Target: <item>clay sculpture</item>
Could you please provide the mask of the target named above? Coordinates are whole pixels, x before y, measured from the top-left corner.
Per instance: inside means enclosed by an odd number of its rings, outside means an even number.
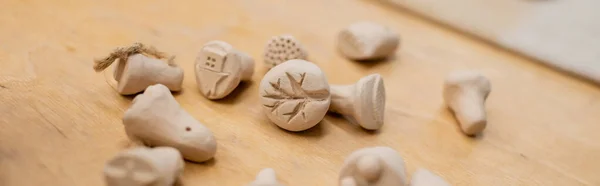
[[[329,85],[325,76],[319,67],[312,63],[302,60],[296,59],[288,61],[276,66],[266,73],[259,86],[259,96],[264,111],[272,122],[284,129],[291,131],[300,131],[308,129],[316,125],[322,120],[328,109],[330,104],[330,92]]]
[[[105,69],[118,59],[119,61],[115,69],[114,78],[117,82],[117,92],[123,95],[130,95],[138,93],[142,91],[148,86],[156,84],[162,84],[166,86],[172,91],[180,91],[182,87],[183,75],[183,70],[174,63],[174,56],[167,58],[166,54],[157,50],[153,47],[146,46],[140,43],[136,43],[128,48],[120,47],[116,49],[108,56],[104,58],[95,60],[94,67],[95,71],[99,72]],[[166,62],[162,60],[167,60]]]
[[[215,155],[217,148],[215,138],[210,130],[195,119],[183,109],[179,105],[166,86],[159,84],[147,87],[144,93],[135,97],[130,108],[124,113],[123,122],[127,135],[132,141],[141,143],[148,146],[167,146],[175,148],[180,151],[185,159],[196,162],[202,162],[210,159]]]
[[[274,170],[270,168],[266,168],[266,169],[261,170],[256,177],[255,181],[254,181],[247,185],[248,186],[283,186],[283,184],[279,183],[277,180],[277,178]]]
[[[383,124],[386,94],[383,80],[379,74],[372,74],[362,78],[356,83],[352,85],[331,85],[331,104],[329,110],[333,112],[339,113],[356,121],[361,127],[371,130],[378,130]]]
[[[393,54],[399,45],[399,36],[387,27],[373,22],[357,22],[338,33],[337,45],[338,49],[343,55],[352,60],[374,60],[384,58]]]
[[[264,54],[263,59],[264,57],[264,63],[270,68],[274,66],[278,65],[286,61],[294,59],[301,59],[306,60],[307,56],[307,52],[299,41],[290,35],[281,35],[279,36],[275,36],[270,39],[267,43]]]
[[[171,186],[178,182],[183,171],[184,165],[181,155],[176,149],[169,147],[160,147],[154,148],[139,147],[127,150],[120,153],[107,162],[103,171],[106,185],[111,186]]]
[[[474,135],[483,131],[486,127],[487,123],[485,107],[485,102],[491,90],[491,83],[486,77],[476,72],[470,71],[457,71],[451,73],[446,79],[443,92],[444,99],[449,108],[453,111],[461,127],[463,133],[467,135]]]
[[[339,178],[339,186],[407,186],[407,181],[404,160],[396,151],[388,147],[378,146],[380,147],[370,147],[357,150],[350,154],[345,160],[342,167]]]
[[[411,181],[411,186],[451,186],[445,180],[431,172],[425,169],[418,169],[413,175]]]
[[[216,40],[207,43],[203,46],[196,59],[195,64],[195,69],[196,81],[202,95],[209,99],[220,99],[228,95],[239,85],[240,81],[249,81],[253,75],[254,69],[254,60],[248,55],[235,49],[228,43]]]

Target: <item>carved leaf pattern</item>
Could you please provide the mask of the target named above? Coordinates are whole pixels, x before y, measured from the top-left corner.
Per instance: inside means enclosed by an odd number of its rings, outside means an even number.
[[[264,104],[264,106],[270,108],[272,112],[277,112],[280,106],[287,102],[292,101],[297,102],[292,111],[284,113],[282,114],[288,116],[288,122],[294,118],[300,115],[306,122],[306,114],[304,110],[307,104],[313,101],[321,101],[326,99],[330,92],[326,89],[317,90],[313,91],[308,91],[302,88],[306,77],[306,73],[299,74],[301,80],[297,80],[288,72],[286,72],[286,76],[290,83],[290,88],[285,88],[281,86],[281,78],[278,78],[276,82],[270,82],[271,87],[274,89],[274,92],[269,92],[265,89],[263,97],[272,99],[277,100],[272,104]]]

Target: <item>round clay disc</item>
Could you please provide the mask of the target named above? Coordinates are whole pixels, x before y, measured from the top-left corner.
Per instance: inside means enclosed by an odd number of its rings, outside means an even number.
[[[296,59],[279,64],[266,73],[260,84],[259,90],[259,94],[263,109],[269,119],[281,128],[291,131],[300,131],[308,129],[319,123],[323,118],[329,107],[330,101],[330,89],[326,77],[319,67],[307,61]]]
[[[357,90],[358,96],[354,97],[359,100],[355,100],[355,109],[356,113],[354,115],[358,123],[360,123],[363,128],[371,130],[375,130],[379,129],[383,125],[386,95],[383,80],[379,74],[373,74],[366,77],[360,79],[357,85]]]

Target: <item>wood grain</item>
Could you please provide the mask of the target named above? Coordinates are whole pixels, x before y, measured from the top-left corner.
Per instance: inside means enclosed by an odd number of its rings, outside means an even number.
[[[118,95],[107,82],[110,76],[92,71],[92,58],[107,55],[113,48],[140,41],[177,56],[176,62],[185,68],[184,91],[175,95],[182,107],[213,131],[218,141],[218,151],[214,161],[202,164],[186,163],[184,181],[185,185],[242,185],[251,181],[261,168],[270,167],[275,169],[283,183],[290,185],[336,185],[338,172],[345,156],[361,147],[384,145],[397,149],[406,160],[408,172],[424,167],[440,175],[454,185],[599,185],[600,147],[597,133],[600,129],[600,90],[590,84],[566,76],[517,56],[427,22],[414,16],[371,1],[321,0],[287,1],[263,0],[187,1],[130,1],[0,0],[0,7],[9,7],[0,12],[0,186],[55,185],[103,185],[101,170],[106,160],[131,145],[124,133],[121,119],[132,98]],[[329,115],[314,129],[298,133],[285,132],[270,122],[261,111],[258,95],[258,85],[266,70],[261,62],[265,43],[272,35],[293,34],[306,46],[310,60],[322,68],[331,84],[349,84],[368,74],[379,73],[384,77],[388,97],[384,126],[379,132],[370,133],[350,124],[341,117]],[[243,84],[224,100],[211,102],[201,96],[194,80],[193,65],[196,54],[204,43],[213,39],[222,39],[257,59],[256,72],[250,83]],[[463,136],[442,101],[441,92],[444,76],[455,69],[476,69],[487,75],[492,83],[492,92],[488,100],[489,126],[483,136],[474,139]],[[364,64],[347,61],[335,50],[334,39],[337,31],[358,20],[371,20],[390,26],[402,35],[401,48],[394,57],[385,61]]]

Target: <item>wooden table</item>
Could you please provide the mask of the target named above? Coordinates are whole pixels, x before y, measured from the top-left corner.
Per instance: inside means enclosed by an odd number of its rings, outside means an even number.
[[[600,185],[600,143],[600,88],[573,78],[415,16],[372,1],[320,0],[286,1],[267,0],[187,1],[77,1],[5,0],[0,4],[0,64],[0,186],[54,185],[93,186],[104,185],[101,172],[106,160],[131,145],[124,133],[121,118],[133,98],[118,95],[107,82],[108,75],[92,71],[92,59],[105,55],[117,46],[125,46],[137,41],[152,45],[177,56],[176,60],[185,70],[184,91],[176,96],[182,107],[212,130],[218,141],[218,151],[214,161],[201,164],[186,163],[184,177],[185,185],[242,185],[250,182],[261,168],[273,167],[285,185],[336,185],[338,171],[346,155],[359,148],[380,145],[394,147],[405,159],[409,175],[419,167],[430,169],[455,185]],[[272,36],[285,33],[293,34],[307,47],[311,60],[321,67],[332,84],[349,84],[368,74],[379,73],[385,78],[387,101],[384,126],[379,132],[369,133],[337,116],[326,116],[318,126],[306,132],[295,133],[285,132],[270,122],[261,111],[257,87],[266,70],[261,56],[266,40]],[[201,96],[195,83],[193,67],[194,59],[202,44],[213,39],[223,40],[252,55],[258,63],[251,83],[244,84],[223,101],[209,101]],[[443,104],[441,90],[444,77],[451,71],[459,69],[477,69],[491,78],[493,90],[487,102],[489,125],[482,136],[475,138],[464,137],[458,130],[455,120]],[[390,26],[402,35],[401,48],[393,58],[383,62],[362,64],[345,60],[336,50],[334,42],[337,31],[358,20],[371,20]]]

